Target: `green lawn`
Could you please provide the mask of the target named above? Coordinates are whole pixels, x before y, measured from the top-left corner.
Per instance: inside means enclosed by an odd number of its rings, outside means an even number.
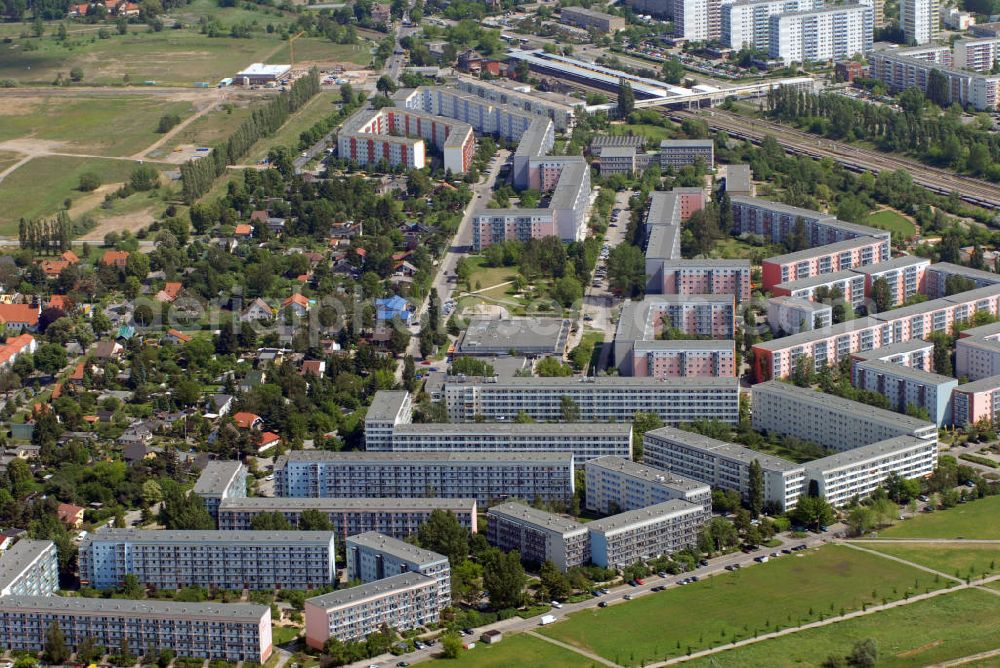
[[[931,513],[923,513],[880,532],[880,537],[890,538],[941,538],[1000,539],[1000,521],[996,521],[1000,514],[1000,496],[993,496],[956,506],[950,509]]]
[[[520,634],[506,637],[498,645],[486,645],[476,640],[476,647],[471,650],[462,650],[457,659],[451,660],[442,659],[434,663],[457,668],[583,668],[593,664],[580,655],[529,635]]]
[[[282,645],[293,640],[299,636],[301,632],[301,629],[287,626],[272,626],[272,643],[275,645]]]
[[[875,213],[869,216],[866,220],[867,224],[899,234],[906,238],[913,237],[916,233],[916,227],[911,221],[895,211],[887,209]]]
[[[0,201],[3,205],[0,209],[0,235],[16,235],[18,217],[35,217],[53,215],[60,209],[66,197],[76,199],[86,194],[77,190],[80,174],[90,171],[100,175],[104,184],[123,182],[127,179],[136,166],[135,162],[125,160],[54,156],[48,156],[33,159],[10,174],[0,185]]]
[[[349,45],[334,43],[324,38],[301,37],[293,44],[296,64],[314,62],[322,64],[327,64],[335,62],[366,66],[371,62],[371,49],[373,45],[369,41],[359,40],[357,44]],[[275,63],[290,63],[289,49],[287,43],[269,58],[268,62]]]
[[[657,144],[662,140],[674,137],[674,132],[669,129],[660,126],[647,124],[614,124],[608,127],[609,134],[614,135],[641,135],[647,137],[647,143],[653,143]]]
[[[331,114],[336,112],[338,108],[335,103],[339,103],[341,99],[339,92],[333,93],[322,93],[316,96],[286,122],[284,126],[273,136],[257,142],[251,149],[243,163],[254,163],[264,158],[273,146],[287,146],[294,151],[298,150],[300,134]]]
[[[471,256],[466,261],[471,270],[469,282],[473,291],[478,289],[477,284],[483,289],[513,280],[518,273],[516,267],[489,267],[483,266],[484,260],[482,256]],[[493,290],[483,293],[494,298],[504,298],[510,286],[497,289],[501,292],[495,295]]]
[[[881,544],[865,543],[863,547],[873,549],[879,552],[891,555],[961,578],[969,577],[978,578],[985,574],[993,574],[1000,570],[1000,543],[995,545],[970,543],[963,544],[909,543],[894,543],[887,541]]]
[[[874,638],[878,645],[878,667],[885,668],[926,666],[1000,647],[1000,596],[974,590],[963,590],[868,616],[761,642],[750,646],[716,654],[683,665],[701,668],[742,668],[748,666],[767,666],[771,668],[791,668],[818,667],[831,655],[847,655],[855,643],[866,638]],[[995,657],[991,662],[977,665],[997,666]]]
[[[783,248],[777,245],[763,246],[755,245],[733,237],[726,237],[718,241],[710,254],[712,258],[733,259],[747,259],[762,258],[785,253]]]
[[[169,154],[175,147],[185,145],[194,145],[200,147],[212,146],[226,140],[230,135],[250,114],[256,104],[245,104],[231,107],[228,111],[224,109],[214,110],[196,119],[175,134],[159,150],[164,155]]]
[[[43,96],[11,100],[6,112],[0,106],[0,141],[28,138],[61,143],[50,150],[60,152],[89,154],[107,156],[130,156],[149,146],[161,136],[156,131],[160,117],[166,114],[178,114],[182,119],[194,113],[190,102],[173,102],[150,95],[121,94],[117,95],[95,95],[82,92],[69,98],[61,96]]]
[[[632,666],[683,654],[690,648],[696,651],[782,627],[789,627],[861,608],[863,604],[902,598],[905,594],[939,588],[932,575],[893,561],[838,545],[830,545],[729,574],[706,578],[702,582],[639,598],[635,601],[571,615],[569,620],[545,628],[541,633],[596,653],[621,665]]]

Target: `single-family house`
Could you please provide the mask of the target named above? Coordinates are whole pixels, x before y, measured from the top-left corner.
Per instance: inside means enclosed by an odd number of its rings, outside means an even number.
[[[275,314],[273,309],[262,299],[259,297],[252,301],[242,313],[240,316],[240,322],[249,322],[254,321],[269,320],[273,318]]]
[[[261,454],[279,444],[281,440],[279,435],[272,432],[265,432],[261,434],[258,444],[258,454]]]
[[[311,303],[309,299],[300,293],[295,293],[283,301],[282,306],[283,309],[290,309],[297,317],[303,317],[308,314],[311,308]]]
[[[175,344],[183,344],[191,341],[193,337],[171,327],[166,333],[163,339],[164,342]]]
[[[242,429],[256,429],[260,427],[263,422],[261,417],[253,413],[245,411],[241,411],[234,414],[233,419],[236,426]]]
[[[183,288],[183,287],[181,282],[166,282],[163,288],[156,295],[156,300],[160,302],[172,302],[176,300]]]
[[[380,298],[375,300],[376,310],[376,316],[379,321],[390,321],[397,318],[404,322],[408,322],[411,314],[410,306],[408,301],[397,295],[387,298]]]
[[[252,237],[254,229],[250,224],[240,223],[235,226],[234,234],[236,237],[244,239]]]
[[[4,303],[0,303],[0,322],[5,326],[8,333],[23,331],[36,331],[38,326],[40,310],[40,305]]]
[[[0,370],[12,366],[18,357],[25,354],[31,354],[35,352],[37,348],[37,343],[33,336],[29,334],[22,334],[8,339],[4,344],[0,344]]]
[[[57,513],[58,519],[65,525],[77,529],[81,528],[83,524],[85,508],[67,503],[60,503],[57,508]]]
[[[326,364],[325,360],[306,360],[302,362],[300,370],[301,375],[306,376],[311,376],[320,378],[325,374]]]
[[[117,340],[102,340],[97,343],[94,349],[94,358],[101,360],[108,360],[120,358],[124,353],[124,348]]]
[[[124,269],[126,266],[129,253],[128,251],[106,250],[100,259],[100,263],[105,266],[114,267],[120,269]]]

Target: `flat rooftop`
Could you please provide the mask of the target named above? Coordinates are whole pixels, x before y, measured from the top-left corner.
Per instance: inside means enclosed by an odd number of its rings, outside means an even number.
[[[676,499],[639,509],[629,511],[591,522],[587,524],[588,530],[599,533],[608,534],[631,528],[635,526],[661,520],[680,513],[703,512],[702,506],[687,501]]]
[[[663,139],[659,145],[661,150],[676,148],[714,148],[714,139]]]
[[[731,196],[731,203],[761,208],[771,211],[778,212],[809,220],[821,220],[840,223],[833,215],[817,211],[789,205],[776,201],[753,197],[745,196]]]
[[[776,288],[792,291],[807,289],[811,289],[836,282],[848,280],[861,276],[851,269],[822,274],[797,280],[780,283],[775,285]]]
[[[396,425],[394,433],[403,435],[410,434],[419,435],[423,434],[466,435],[473,437],[477,435],[488,436],[521,435],[553,437],[564,436],[576,438],[588,436],[614,436],[625,437],[631,434],[632,425],[627,423],[572,422],[566,423],[499,423],[486,422],[482,423],[417,423]]]
[[[788,460],[756,451],[738,444],[722,441],[699,434],[671,427],[665,427],[647,432],[644,436],[658,438],[677,443],[700,450],[741,463],[750,464],[756,459],[763,469],[772,471],[785,472],[801,470],[803,466]]]
[[[830,338],[879,325],[880,323],[871,317],[862,317],[829,326],[755,344],[754,348],[771,351],[776,350],[785,350],[789,348],[822,339]]]
[[[229,461],[211,460],[199,476],[193,489],[194,493],[203,496],[221,496],[233,482],[243,467],[242,463],[238,461]]]
[[[702,389],[735,389],[739,386],[735,378],[700,377],[694,378],[666,378],[661,380],[651,377],[602,376],[534,377],[513,377],[509,378],[448,376],[445,385],[478,385],[486,387],[495,387],[502,390],[513,389],[526,391],[540,390],[566,391],[575,388],[608,391],[618,390],[628,393],[632,393],[638,390],[658,391],[663,390],[676,390],[680,391]]]
[[[930,259],[913,255],[901,255],[882,262],[853,268],[853,271],[863,274],[877,274],[889,271],[908,268],[913,266],[930,265]]]
[[[224,620],[257,623],[269,612],[269,606],[246,603],[194,603],[157,600],[141,600],[46,596],[0,596],[0,611],[31,611],[104,616],[113,618],[120,616],[160,618],[178,620],[198,619],[207,620]]]
[[[933,349],[933,343],[922,339],[910,339],[909,341],[897,343],[891,345],[851,354],[852,358],[860,360],[873,360],[884,359],[895,355],[911,353],[920,350]]]
[[[808,462],[804,465],[809,469],[825,471],[858,464],[874,458],[881,457],[902,450],[907,450],[919,447],[925,448],[931,445],[931,441],[908,435],[904,435],[880,441],[834,454]]]
[[[326,497],[310,498],[286,497],[246,497],[225,499],[220,504],[219,511],[243,511],[258,510],[263,512],[316,510],[328,512],[342,511],[351,512],[398,512],[417,511],[429,512],[437,509],[455,512],[468,512],[474,509],[477,503],[475,499],[431,498],[330,498]]]
[[[457,349],[460,354],[488,354],[511,351],[535,354],[562,354],[565,348],[570,328],[569,319],[540,318],[471,318],[465,333],[461,336]]]
[[[24,574],[25,570],[31,566],[45,550],[54,545],[52,541],[22,538],[10,548],[0,553],[0,591],[11,585],[15,580]]]
[[[551,464],[551,463],[572,464],[573,454],[569,452],[373,452],[350,451],[341,452],[313,450],[292,451],[278,458],[274,468],[278,469],[288,462],[317,462],[338,463],[346,465],[364,463],[431,465],[451,464],[458,465],[481,465],[495,462],[515,464],[524,463]]]
[[[856,368],[863,369],[870,369],[874,371],[928,385],[940,385],[958,382],[956,378],[897,364],[876,359],[859,362]]]
[[[247,76],[268,76],[279,77],[290,71],[291,66],[286,64],[273,64],[253,63],[243,70],[237,73],[236,77]]]
[[[574,533],[586,530],[587,526],[570,518],[534,508],[525,504],[515,503],[506,503],[490,507],[488,513],[502,516],[512,520],[524,522],[540,528],[562,534]]]
[[[735,352],[735,341],[723,339],[713,340],[700,340],[676,339],[674,340],[648,340],[636,341],[634,347],[635,351],[652,350],[673,350],[689,352]]]
[[[709,490],[709,486],[704,483],[678,475],[669,471],[616,456],[605,456],[593,459],[585,463],[585,469],[604,469],[688,493]]]
[[[832,306],[821,302],[812,301],[807,299],[782,295],[783,296],[772,297],[768,299],[768,303],[786,307],[807,310],[815,312],[820,311],[832,310]]]
[[[83,545],[98,542],[202,544],[235,544],[240,543],[252,545],[281,544],[300,544],[304,543],[322,545],[329,544],[334,536],[334,532],[288,530],[284,531],[268,530],[264,531],[192,530],[144,530],[128,528],[107,528],[89,534],[83,541]]]
[[[600,159],[611,158],[634,158],[637,152],[636,148],[633,146],[607,146],[600,149]]]
[[[421,574],[413,572],[408,572],[345,589],[341,589],[322,595],[307,599],[306,604],[327,610],[352,605],[371,599],[389,595],[395,592],[418,586],[431,586],[438,587],[435,580]]]
[[[366,414],[366,421],[370,421],[389,422],[394,420],[398,415],[409,394],[406,390],[401,391],[379,390],[375,394],[372,402]]]
[[[345,542],[348,548],[354,545],[390,555],[398,559],[421,565],[426,565],[448,559],[443,554],[419,547],[377,532],[372,531],[348,537]]]
[[[726,166],[725,188],[727,192],[750,192],[752,183],[752,174],[750,165],[746,164],[731,164]]]
[[[996,375],[980,379],[975,381],[959,385],[954,390],[966,393],[975,393],[987,391],[991,391],[1000,387],[1000,375]]]
[[[873,237],[866,237],[862,236],[838,242],[813,247],[798,251],[764,259],[765,263],[786,264],[809,259],[824,255],[829,255],[857,249],[877,243],[883,243],[884,240]]]

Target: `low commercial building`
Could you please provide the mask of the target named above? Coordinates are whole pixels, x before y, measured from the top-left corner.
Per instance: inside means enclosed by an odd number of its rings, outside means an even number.
[[[247,469],[240,461],[226,461],[212,460],[206,465],[195,484],[193,492],[204,500],[206,508],[213,519],[217,519],[219,505],[224,499],[243,498],[247,497]]]
[[[288,76],[292,66],[285,64],[277,64],[271,65],[260,63],[253,63],[245,69],[237,73],[233,78],[233,83],[238,85],[253,86],[257,86],[273,84]]]
[[[307,498],[250,497],[242,499],[227,499],[220,504],[218,520],[220,529],[230,531],[251,529],[254,517],[264,513],[281,513],[293,527],[298,527],[303,511],[317,511],[330,520],[338,537],[343,541],[349,536],[374,531],[400,539],[415,534],[435,510],[451,513],[462,527],[473,533],[477,532],[477,504],[475,499],[443,498]]]
[[[739,196],[750,197],[754,195],[754,189],[750,164],[728,164],[726,167],[726,173],[723,185],[724,191],[732,197]]]
[[[490,318],[486,317],[475,317],[469,319],[467,328],[460,337],[456,347],[456,352],[461,355],[486,356],[503,356],[511,354],[534,356],[550,355],[563,356],[571,327],[569,319],[541,317]]]
[[[903,413],[913,408],[926,410],[931,420],[939,428],[952,422],[951,398],[952,392],[958,385],[958,379],[883,361],[873,360],[856,363],[854,367],[853,380],[856,388],[877,393],[887,398],[893,410]]]
[[[586,565],[590,559],[588,527],[576,521],[556,514],[536,509],[521,503],[506,503],[490,508],[487,515],[488,537],[490,544],[506,551],[517,550],[524,561],[541,563],[549,560],[561,571],[578,566]]]
[[[681,500],[673,500],[623,513],[588,523],[587,528],[590,534],[591,561],[598,566],[616,568],[621,568],[697,545],[697,538],[703,526],[711,517],[711,512],[700,505]]]
[[[161,590],[173,590],[189,587],[238,590],[309,589],[329,586],[336,581],[336,554],[334,533],[314,531],[185,531],[121,529],[106,529],[89,534],[80,544],[79,561],[81,583],[101,590],[122,586],[127,575],[135,575],[141,584]]]
[[[619,457],[608,456],[591,460],[585,464],[586,486],[586,508],[597,513],[611,514],[638,509],[677,499],[701,506],[707,511],[711,511],[711,489],[708,484],[678,475],[669,471]]]
[[[1,596],[0,601],[0,646],[13,650],[37,653],[45,649],[47,633],[53,623],[58,623],[68,649],[76,652],[86,640],[104,648],[117,648],[125,643],[136,652],[151,646],[161,650],[171,650],[175,655],[233,662],[252,662],[263,664],[273,653],[270,606],[245,603],[229,604],[164,601],[45,596]]]
[[[626,28],[626,18],[580,7],[567,6],[560,9],[560,22],[586,29],[592,29],[599,32],[616,32]]]
[[[606,422],[631,422],[636,412],[656,413],[667,425],[706,419],[718,419],[733,425],[739,420],[739,384],[736,378],[684,378],[660,380],[647,378],[605,376],[591,377],[525,377],[503,378],[464,377],[448,376],[443,391],[451,422],[492,421],[511,421],[522,412],[537,421],[557,421],[562,419],[565,396],[573,401],[581,421]]]
[[[848,450],[898,436],[905,435],[937,441],[937,428],[933,423],[817,391],[777,381],[770,381],[753,386],[752,424],[755,430],[784,435],[789,435],[839,451]]]
[[[576,462],[584,462],[593,458],[611,455],[631,457],[632,428],[630,423],[606,424],[587,422],[564,422],[560,423],[482,423],[470,424],[466,423],[446,424],[437,423],[403,424],[395,426],[389,450],[395,452],[572,452]]]
[[[794,507],[800,495],[805,492],[805,472],[803,466],[780,458],[751,450],[745,447],[670,427],[649,431],[644,436],[644,461],[651,465],[718,488],[738,492],[744,500],[749,499],[749,467],[753,461],[759,462],[763,473],[765,502],[784,512]]]
[[[662,140],[660,144],[660,167],[665,171],[669,168],[676,170],[688,165],[693,165],[700,161],[706,169],[712,169],[714,165],[714,139],[678,139],[674,140]]]
[[[312,648],[322,650],[327,640],[333,636],[344,642],[363,639],[386,625],[402,632],[440,622],[441,607],[438,600],[438,582],[418,573],[403,573],[380,580],[306,599],[304,607],[306,642]]]
[[[368,532],[347,538],[346,555],[348,580],[359,580],[364,583],[376,581],[409,572],[418,573],[435,581],[438,587],[437,600],[440,609],[443,610],[451,605],[451,576],[449,560],[443,555],[376,532]]]
[[[540,499],[546,502],[569,503],[574,493],[573,453],[462,453],[440,452],[404,453],[388,452],[343,452],[304,450],[291,452],[278,458],[275,464],[275,492],[281,497],[317,497],[340,498],[379,497],[408,498],[426,496],[445,498],[474,498],[481,504],[512,498]]]
[[[463,173],[470,167],[474,151],[473,127],[466,123],[406,108],[385,107],[381,109],[361,109],[345,121],[338,134],[338,155],[361,165],[375,164],[383,161],[391,166],[400,166],[410,169],[421,169],[427,165],[425,142],[430,141],[443,154],[443,168],[457,174]]]
[[[960,332],[955,346],[956,350],[955,375],[974,381],[1000,375],[1000,322],[968,329]]]
[[[871,237],[857,237],[855,238],[766,259],[762,262],[762,277],[765,290],[770,290],[776,285],[878,263],[888,260],[891,255],[889,242],[881,238]]]
[[[800,332],[828,326],[832,324],[832,305],[796,297],[786,296],[776,296],[768,299],[768,309],[767,314],[769,327],[773,333],[796,334]]]
[[[365,417],[364,434],[366,450],[373,451],[390,450],[393,431],[397,425],[412,423],[412,412],[413,406],[412,397],[408,391],[401,391],[379,390],[375,395]]]
[[[48,596],[56,593],[59,588],[59,570],[56,545],[51,541],[22,538],[11,547],[0,553],[0,598],[11,596]]]
[[[970,424],[976,424],[983,420],[993,423],[1000,417],[1000,376],[993,376],[957,386],[953,391],[952,398],[952,417],[955,427],[964,427]]]
[[[751,289],[751,269],[749,260],[715,259],[670,259],[663,262],[658,273],[661,280],[655,284],[649,284],[649,293],[654,294],[695,296],[700,295],[733,295],[738,303],[745,303],[749,301]]]
[[[854,498],[864,498],[872,493],[885,482],[889,475],[894,473],[906,479],[914,479],[929,476],[935,468],[937,456],[937,441],[905,435],[879,441],[809,462],[804,465],[811,486],[832,505],[836,507],[850,503]]]

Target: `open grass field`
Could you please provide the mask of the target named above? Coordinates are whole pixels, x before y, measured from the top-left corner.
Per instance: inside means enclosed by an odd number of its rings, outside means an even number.
[[[3,171],[17,162],[23,157],[19,154],[14,152],[0,151],[0,171]]]
[[[294,46],[295,63],[317,62],[324,63],[337,62],[365,66],[371,62],[371,50],[373,46],[369,41],[359,40],[357,44],[338,44],[323,38],[302,37],[295,41]],[[268,62],[275,63],[289,63],[291,59],[287,42],[271,55]]]
[[[712,258],[729,259],[748,259],[761,258],[782,254],[786,251],[781,247],[776,245],[768,246],[758,246],[736,238],[728,236],[717,241],[710,255]]]
[[[136,166],[134,162],[125,160],[85,158],[58,156],[46,156],[33,159],[9,175],[0,185],[0,202],[5,203],[0,209],[0,235],[16,236],[18,217],[35,217],[53,215],[60,209],[66,197],[76,199],[85,195],[77,189],[80,174],[90,171],[100,175],[104,184],[124,182]]]
[[[73,97],[55,96],[21,97],[4,100],[0,105],[0,142],[23,139],[40,140],[54,143],[47,145],[51,151],[109,156],[130,156],[155,142],[161,136],[156,131],[160,117],[166,114],[178,114],[183,120],[194,112],[190,101],[176,101],[149,95],[122,94],[118,95],[88,94],[82,91]]]
[[[866,221],[867,224],[899,234],[906,238],[910,238],[916,234],[916,227],[912,222],[900,214],[892,210],[886,209],[875,213],[869,216]]]
[[[468,266],[472,269],[469,282],[472,290],[483,289],[513,280],[518,273],[516,267],[484,267],[482,256],[472,256],[467,259]],[[502,298],[506,295],[509,285],[497,289],[500,294],[493,294],[497,291],[487,291],[483,293],[495,298]]]
[[[938,512],[921,514],[880,532],[880,537],[893,538],[935,538],[1000,539],[1000,524],[997,520],[1000,515],[1000,496],[992,496]]]
[[[254,163],[264,158],[273,146],[288,146],[293,152],[297,151],[301,132],[310,128],[316,123],[337,111],[341,97],[339,92],[329,93],[323,92],[317,95],[285,123],[275,135],[257,142],[251,149],[243,162],[248,163]]]
[[[245,103],[233,105],[227,109],[219,109],[213,110],[196,119],[180,130],[158,149],[157,156],[150,155],[149,157],[166,156],[176,147],[181,146],[211,147],[227,139],[230,135],[249,115],[258,102],[250,104]],[[258,103],[263,103],[267,98],[261,98]]]
[[[894,556],[961,578],[969,577],[980,578],[984,574],[994,574],[1000,571],[1000,544],[953,543],[949,544],[929,543],[895,543],[887,541],[881,544],[864,543],[863,547]]]
[[[4,51],[0,59],[0,79],[12,78],[23,84],[51,84],[60,73],[67,76],[72,67],[82,67],[85,84],[113,85],[121,84],[126,74],[134,85],[153,80],[159,85],[190,86],[193,82],[206,81],[213,85],[221,78],[231,76],[250,63],[267,61],[273,53],[286,46],[275,34],[255,34],[251,40],[226,37],[210,38],[192,29],[168,30],[151,34],[138,26],[123,37],[116,32],[108,39],[98,39],[96,34],[69,39],[66,46],[49,38],[18,40],[13,45],[0,45]],[[37,50],[27,51],[24,47],[26,40],[38,46]]]
[[[585,657],[526,634],[519,634],[514,636],[508,636],[497,645],[492,646],[476,641],[476,647],[470,651],[462,650],[456,660],[443,660],[434,663],[456,668],[531,668],[537,667],[554,668],[583,668],[592,664]]]
[[[633,666],[684,654],[689,646],[694,651],[724,644],[781,627],[793,626],[857,609],[864,605],[902,598],[906,594],[939,588],[944,583],[935,583],[932,575],[893,561],[838,545],[830,545],[734,573],[707,578],[699,583],[640,598],[633,602],[570,615],[569,620],[541,629],[543,634],[598,654],[620,665]]]
[[[672,138],[675,134],[670,130],[661,126],[646,124],[612,124],[608,130],[609,134],[614,135],[641,135],[647,137],[647,143],[657,143],[664,139]]]
[[[699,668],[743,668],[747,666],[767,666],[773,668],[820,666],[830,655],[847,655],[855,643],[866,638],[874,638],[878,645],[878,666],[888,668],[927,666],[1000,647],[1000,597],[978,590],[964,590],[863,617],[766,641],[683,664]],[[997,658],[983,665],[997,666]]]
[[[272,626],[272,641],[274,645],[282,645],[295,639],[300,635],[301,629],[295,627],[283,626],[276,626]]]

